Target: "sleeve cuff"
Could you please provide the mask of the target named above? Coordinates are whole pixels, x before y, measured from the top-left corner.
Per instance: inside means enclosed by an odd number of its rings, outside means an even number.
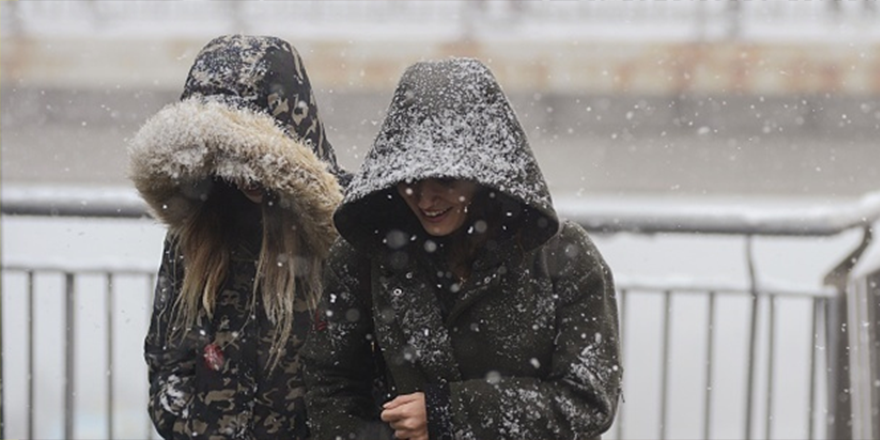
[[[453,436],[450,398],[450,392],[448,384],[429,384],[425,390],[425,400],[426,406],[429,438],[432,440],[453,440]]]

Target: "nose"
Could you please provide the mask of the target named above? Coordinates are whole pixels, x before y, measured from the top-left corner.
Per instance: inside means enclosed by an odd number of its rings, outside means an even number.
[[[425,209],[432,207],[437,199],[445,188],[433,180],[424,181],[414,189],[418,202],[418,207]]]

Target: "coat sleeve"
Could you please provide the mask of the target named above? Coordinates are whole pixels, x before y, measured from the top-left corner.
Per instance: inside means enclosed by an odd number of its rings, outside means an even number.
[[[325,268],[324,293],[315,324],[302,350],[306,390],[306,402],[312,436],[317,439],[363,439],[378,440],[391,438],[390,428],[379,420],[379,412],[374,386],[375,372],[370,280],[370,261],[359,256],[340,238],[332,249]]]
[[[514,377],[491,378],[449,383],[450,434],[455,438],[476,439],[587,439],[597,437],[611,426],[615,417],[622,375],[616,300],[611,272],[583,229],[568,222],[557,239],[546,245],[545,252],[557,302],[555,321],[557,329],[550,374],[544,378]]]
[[[149,330],[145,340],[145,359],[148,366],[150,387],[149,414],[156,429],[163,438],[169,439],[175,437],[174,433],[183,431],[183,422],[188,417],[194,394],[195,350],[186,350],[184,342],[171,344],[168,339],[172,318],[172,308],[181,286],[183,274],[182,264],[175,255],[173,243],[170,239],[166,239],[154,295],[152,316]]]
[[[171,239],[166,239],[161,266],[158,275],[150,327],[145,340],[145,359],[147,363],[150,381],[148,412],[158,433],[165,439],[190,439],[210,434],[213,439],[249,438],[252,434],[251,425],[253,398],[252,375],[240,360],[241,354],[230,355],[227,348],[222,372],[207,368],[203,358],[203,349],[210,341],[209,331],[198,326],[182,335],[171,334],[174,323],[173,308],[183,281],[184,268]]]

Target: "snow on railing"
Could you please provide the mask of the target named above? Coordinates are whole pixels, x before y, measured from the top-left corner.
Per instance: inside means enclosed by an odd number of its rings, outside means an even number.
[[[842,202],[777,206],[760,203],[733,203],[719,202],[716,198],[676,200],[666,204],[661,198],[594,197],[560,197],[555,199],[555,205],[560,216],[574,221],[590,231],[606,233],[630,232],[641,234],[667,233],[772,236],[832,236],[851,229],[869,226],[880,219],[880,191],[866,194],[854,202]],[[121,187],[61,187],[6,185],[0,191],[0,212],[4,215],[24,215],[70,217],[102,217],[137,218],[149,216],[148,210],[133,188]]]
[[[38,185],[30,186],[4,185],[0,191],[0,212],[4,215],[25,215],[63,217],[101,217],[134,218],[148,216],[146,205],[133,188],[121,187],[100,187],[42,186]]]
[[[715,198],[693,199],[666,204],[657,199],[628,202],[625,197],[593,201],[569,197],[555,199],[559,214],[580,224],[589,230],[609,233],[630,232],[643,234],[666,233],[727,234],[765,236],[830,236],[855,228],[868,226],[880,219],[880,191],[866,194],[854,202],[815,204],[796,206],[787,203],[782,206],[764,205],[760,203],[719,203]]]

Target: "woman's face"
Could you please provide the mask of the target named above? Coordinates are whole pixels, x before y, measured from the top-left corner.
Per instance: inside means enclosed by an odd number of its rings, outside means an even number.
[[[253,183],[240,188],[240,191],[251,201],[256,204],[261,204],[264,196],[264,192],[262,187],[258,184]]]
[[[467,208],[470,203],[477,188],[477,184],[468,180],[431,178],[413,182],[400,182],[397,187],[401,196],[419,220],[426,231],[433,236],[446,236],[458,230],[465,222],[467,214]]]

